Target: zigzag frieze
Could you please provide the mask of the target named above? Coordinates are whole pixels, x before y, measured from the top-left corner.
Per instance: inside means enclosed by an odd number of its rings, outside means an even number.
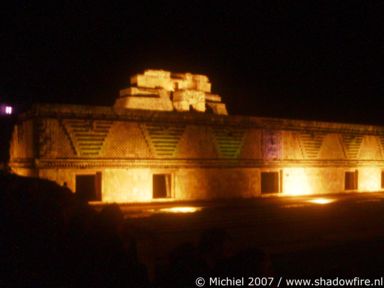
[[[346,154],[349,159],[353,159],[357,158],[359,152],[363,137],[363,135],[349,134],[342,134],[343,142],[345,146]]]
[[[305,156],[310,159],[315,159],[318,157],[321,145],[326,134],[324,133],[318,132],[314,133],[308,132],[300,132],[299,134],[299,138],[303,148],[304,148]]]
[[[72,145],[75,149],[77,155],[82,156],[94,157],[99,155],[105,140],[114,121],[100,120],[94,120],[72,119],[68,119],[62,121],[64,127],[67,135],[69,136]]]
[[[240,129],[224,127],[212,127],[213,134],[218,148],[219,155],[225,158],[237,158],[242,148],[245,136],[245,129]]]
[[[176,149],[179,142],[184,132],[186,125],[169,125],[150,123],[145,123],[147,124],[140,125],[147,143],[155,155],[159,157],[174,157],[176,153]]]

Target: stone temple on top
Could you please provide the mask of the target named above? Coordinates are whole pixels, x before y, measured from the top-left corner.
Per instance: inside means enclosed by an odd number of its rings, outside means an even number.
[[[121,90],[114,106],[120,108],[165,111],[174,111],[183,112],[192,110],[199,112],[206,112],[206,110],[212,111],[214,114],[227,115],[227,110],[225,104],[221,102],[221,96],[211,93],[211,84],[207,76],[203,75],[187,73],[172,73],[168,71],[160,70],[146,70],[143,74],[139,74],[131,77],[130,82],[132,86],[126,89]]]

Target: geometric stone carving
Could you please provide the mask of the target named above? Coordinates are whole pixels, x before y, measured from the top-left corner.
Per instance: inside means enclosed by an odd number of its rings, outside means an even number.
[[[365,135],[363,138],[357,157],[358,159],[367,160],[382,159],[382,156],[379,138],[375,136],[371,135]]]
[[[345,147],[346,153],[348,159],[356,159],[358,155],[359,150],[362,142],[363,136],[361,135],[346,134],[342,134],[343,142]]]
[[[330,133],[326,135],[325,136],[321,145],[320,151],[318,155],[318,159],[330,160],[335,159],[345,159],[346,155],[345,154],[345,149],[343,146],[341,139],[340,134],[334,133]]]
[[[52,133],[52,129],[50,129],[49,124],[51,124],[47,121],[39,120],[37,123],[38,135],[39,135],[38,139],[39,155],[41,157],[45,157],[52,149],[52,144],[53,138],[51,134]]]
[[[281,159],[288,159],[293,160],[304,159],[304,152],[297,132],[291,131],[282,131],[281,134],[282,155]]]
[[[109,133],[104,142],[101,153],[102,153],[103,157],[110,158],[119,159],[136,158],[149,159],[151,156],[151,149],[146,140],[142,130],[139,123],[120,121],[115,121],[111,127]]]
[[[325,133],[319,132],[300,132],[299,135],[300,141],[304,149],[305,154],[307,159],[314,159],[318,158],[319,153],[322,142],[325,136]]]
[[[213,136],[214,138],[211,128],[194,125],[187,125],[185,130],[178,144],[177,153],[177,158],[186,159],[213,159],[217,157],[217,149]]]
[[[220,156],[224,158],[238,158],[244,141],[245,133],[246,129],[227,127],[212,127],[213,133],[218,150]]]
[[[63,125],[76,151],[76,154],[80,156],[98,156],[102,147],[109,130],[113,123],[112,121],[96,120],[88,120],[68,119],[63,120]]]
[[[178,125],[172,124],[170,127],[165,124],[152,124],[146,123],[141,126],[146,139],[152,150],[158,157],[175,157],[177,145],[185,129],[185,125]]]
[[[384,153],[384,136],[382,135],[379,136],[382,152],[383,151]]]

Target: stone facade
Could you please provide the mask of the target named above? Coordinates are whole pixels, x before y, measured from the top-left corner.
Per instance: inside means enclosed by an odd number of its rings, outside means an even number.
[[[100,176],[100,200],[108,202],[138,202],[170,199],[181,200],[246,197],[255,197],[265,194],[276,193],[284,195],[333,193],[347,191],[382,191],[382,172],[384,168],[384,128],[372,126],[237,116],[225,116],[209,114],[126,110],[113,107],[96,107],[61,105],[40,105],[34,107],[20,118],[19,124],[15,127],[11,145],[11,168],[18,174],[47,178],[66,185],[74,191],[78,190],[78,176]],[[356,177],[356,187],[346,187],[346,172]],[[166,191],[154,196],[155,181]]]
[[[113,107],[104,107],[69,105],[37,105],[21,116],[12,136],[10,156],[10,166],[16,174],[46,178],[68,187],[88,200],[111,202],[137,202],[252,197],[264,195],[293,195],[335,193],[353,191],[381,191],[384,187],[384,127],[255,117],[228,116],[220,97],[211,93],[211,84],[206,76],[189,74],[173,74],[166,71],[149,70],[130,79],[133,87],[120,91],[120,96]],[[203,112],[210,108],[212,113],[189,113],[190,109]]]

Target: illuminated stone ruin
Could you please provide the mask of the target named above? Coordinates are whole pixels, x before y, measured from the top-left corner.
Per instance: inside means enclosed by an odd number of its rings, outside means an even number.
[[[147,70],[142,74],[137,74],[130,79],[131,87],[121,90],[115,103],[115,107],[120,108],[145,110],[174,111],[183,112],[193,110],[199,112],[205,112],[210,109],[214,114],[227,115],[226,105],[221,102],[221,96],[211,93],[211,84],[207,76],[188,73],[172,73],[168,71],[160,70]]]
[[[158,70],[148,70],[131,78],[132,87],[121,91],[114,107],[100,106],[53,104],[38,104],[18,117],[11,140],[9,165],[15,174],[49,179],[66,186],[85,200],[113,203],[168,201],[245,198],[269,195],[302,195],[375,191],[384,191],[384,127],[378,126],[231,115],[226,116],[226,108],[218,95],[211,94],[211,84],[205,75],[179,74]],[[178,112],[191,110],[199,111],[195,113]],[[176,111],[168,113],[159,113],[154,111]],[[212,109],[213,114],[202,113]],[[319,204],[325,204],[323,199]]]

